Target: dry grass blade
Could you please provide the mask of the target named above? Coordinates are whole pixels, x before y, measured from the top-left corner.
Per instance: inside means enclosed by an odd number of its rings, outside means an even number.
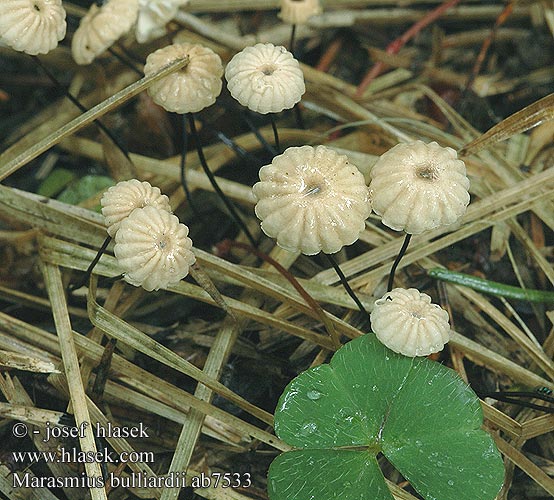
[[[516,134],[524,132],[545,122],[554,119],[554,94],[550,94],[508,117],[477,138],[467,144],[461,149],[460,154],[465,155],[474,154],[487,147],[497,142],[507,139]]]
[[[4,179],[32,160],[58,143],[63,139],[77,131],[108,112],[120,106],[127,101],[149,87],[154,82],[180,69],[187,64],[188,59],[182,59],[173,62],[159,71],[152,75],[142,79],[120,91],[76,118],[64,126],[50,134],[42,140],[19,155],[15,158],[11,159],[0,156],[0,164],[4,164],[0,167],[0,180]]]
[[[59,423],[61,418],[65,415],[63,412],[59,412],[41,409],[30,406],[18,405],[0,402],[0,415],[6,418],[10,418],[16,420],[29,423],[30,424],[44,426],[46,422],[53,423]]]
[[[498,436],[493,436],[499,449],[506,457],[535,481],[547,492],[552,496],[554,496],[554,479],[550,478],[544,471],[530,460],[520,451]]]
[[[53,363],[32,357],[13,352],[2,350],[0,350],[0,366],[10,369],[14,369],[28,371],[38,373],[59,373],[59,370],[55,367]]]
[[[43,270],[44,277],[50,299],[56,327],[59,339],[65,374],[67,381],[76,423],[78,427],[82,425],[89,426],[89,431],[91,421],[84,389],[81,378],[80,369],[65,299],[65,294],[61,278],[61,274],[58,267],[48,263],[43,263]],[[84,433],[79,439],[82,452],[96,454],[97,450],[92,431]],[[99,462],[85,463],[86,472],[89,477],[103,477]],[[102,488],[90,488],[92,500],[107,500],[106,491]]]
[[[267,424],[272,425],[273,421],[272,415],[251,404],[219,382],[211,377],[206,376],[204,372],[169,349],[149,337],[102,307],[95,301],[96,287],[96,277],[92,276],[87,301],[90,321],[109,336],[117,339],[152,358],[189,376],[207,386],[236,405]]]
[[[130,387],[134,388],[144,394],[154,398],[179,411],[186,413],[189,407],[195,408],[232,427],[246,436],[250,436],[280,450],[288,450],[288,446],[274,436],[220,409],[200,400],[160,378],[135,365],[116,354],[112,362],[112,368],[123,383]],[[14,339],[30,342],[39,347],[43,352],[60,353],[60,347],[53,336],[43,330],[0,312],[0,327],[11,335],[4,339],[0,333],[0,345],[14,343]],[[73,331],[73,338],[78,350],[79,355],[97,364],[102,358],[103,348],[82,335]]]

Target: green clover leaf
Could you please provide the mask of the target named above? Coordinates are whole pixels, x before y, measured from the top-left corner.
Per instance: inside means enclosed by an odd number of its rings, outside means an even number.
[[[426,500],[493,500],[501,487],[504,476],[503,461],[490,435],[481,429],[483,415],[478,398],[453,370],[424,358],[410,358],[394,353],[381,344],[373,335],[365,335],[348,343],[336,352],[330,363],[309,370],[299,375],[288,385],[279,401],[275,416],[275,428],[277,436],[298,449],[283,454],[275,459],[269,470],[268,490],[271,500],[393,500],[376,460],[377,453],[382,453]]]

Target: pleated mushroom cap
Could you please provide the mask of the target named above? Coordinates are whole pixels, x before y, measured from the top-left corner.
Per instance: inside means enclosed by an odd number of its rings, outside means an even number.
[[[170,45],[155,51],[148,56],[144,70],[146,76],[151,75],[175,60],[187,57],[189,61],[184,68],[169,75],[156,82],[149,87],[148,92],[154,101],[168,111],[184,114],[197,112],[213,104],[221,92],[222,84],[223,67],[219,56],[209,48],[196,44],[182,43]]]
[[[322,12],[321,6],[319,0],[281,0],[280,5],[281,9],[278,15],[285,23],[292,24],[305,24],[311,16],[319,14]]]
[[[140,286],[148,291],[156,290],[175,284],[188,275],[189,267],[195,263],[195,257],[192,251],[192,242],[188,236],[188,227],[180,223],[176,216],[164,210],[151,206],[147,206],[143,208],[136,208],[121,224],[116,234],[114,252],[119,265],[124,272],[124,280],[135,286]]]
[[[450,338],[450,329],[448,313],[438,305],[431,303],[431,297],[413,288],[407,289],[395,288],[376,301],[370,317],[372,330],[383,344],[393,351],[410,357],[419,356],[424,356],[441,351]]]
[[[154,187],[146,181],[140,181],[136,179],[132,179],[127,181],[123,181],[109,188],[103,195],[101,200],[102,212],[106,223],[109,236],[114,237],[118,230],[122,221],[126,218],[137,208],[142,208],[148,206],[152,206],[158,209],[171,213],[171,209],[168,197],[162,194],[158,187]]]
[[[373,198],[373,210],[382,217],[382,223],[392,229],[412,234],[418,234],[442,226],[454,224],[463,216],[470,201],[468,190],[470,185],[464,162],[458,159],[456,151],[448,147],[443,147],[434,142],[427,144],[418,140],[407,144],[398,144],[382,155],[372,169],[370,187]]]
[[[239,103],[253,111],[261,114],[274,113],[291,108],[300,100],[305,91],[304,76],[297,60],[283,46],[275,46],[270,43],[259,43],[243,50],[235,55],[228,64],[225,70],[225,75],[230,93]]]
[[[76,64],[85,65],[89,64],[115,43],[118,39],[130,31],[137,19],[138,13],[138,0],[109,0],[100,7],[93,3],[86,15],[82,18],[79,26],[75,32],[72,41],[72,54]]]
[[[0,5],[0,40],[15,50],[32,55],[45,54],[56,47],[59,41],[63,39],[66,33],[66,13],[60,0],[1,0]]]
[[[255,207],[255,213],[261,221],[261,227],[265,234],[276,239],[278,245],[290,251],[299,251],[307,255],[317,254],[321,251],[329,254],[338,252],[343,246],[351,244],[356,241],[365,227],[365,221],[371,211],[370,193],[362,175],[354,164],[349,163],[348,158],[324,146],[303,146],[288,148],[284,153],[274,158],[271,164],[262,167],[259,173],[260,181],[253,186],[253,192],[258,201]]]

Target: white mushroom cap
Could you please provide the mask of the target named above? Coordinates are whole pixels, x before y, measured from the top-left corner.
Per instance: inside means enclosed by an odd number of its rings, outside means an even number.
[[[373,197],[373,210],[382,217],[383,224],[395,230],[416,234],[445,225],[450,225],[458,221],[465,212],[470,200],[468,191],[469,183],[464,162],[458,159],[456,151],[448,147],[443,147],[434,142],[427,144],[418,140],[407,144],[398,144],[382,155],[372,169],[370,187]]]
[[[118,230],[122,221],[130,215],[135,209],[150,206],[171,213],[171,209],[168,197],[161,194],[159,187],[154,187],[149,183],[145,181],[142,182],[136,179],[132,179],[127,181],[123,181],[109,188],[104,194],[101,200],[102,212],[106,223],[109,236],[114,237]]]
[[[431,299],[428,295],[413,288],[407,289],[395,288],[376,301],[370,317],[372,330],[383,344],[393,351],[410,357],[419,356],[424,356],[441,351],[450,338],[450,329],[448,313],[438,305],[431,303]]]
[[[219,56],[209,48],[196,44],[182,43],[170,45],[155,51],[148,56],[144,69],[145,76],[149,76],[174,61],[185,57],[189,58],[188,64],[183,68],[156,82],[148,88],[148,92],[154,101],[168,111],[184,114],[197,112],[213,104],[221,92],[222,84],[223,67]]]
[[[180,7],[187,4],[190,0],[139,0],[139,10],[135,34],[136,38],[139,43],[144,43],[148,41],[162,36],[166,34],[165,25],[175,17]]]
[[[180,223],[176,216],[166,211],[150,206],[142,208],[137,208],[124,220],[116,234],[114,252],[118,262],[124,272],[124,280],[135,286],[140,286],[148,291],[156,290],[175,284],[188,275],[189,268],[195,261],[195,257],[192,251],[192,242],[188,236],[188,227]]]
[[[56,47],[59,41],[64,38],[66,31],[66,13],[60,0],[1,0],[0,5],[0,41],[16,50],[32,55],[45,54]]]
[[[275,46],[270,43],[259,43],[243,50],[235,55],[228,64],[225,71],[228,89],[233,97],[251,110],[262,114],[273,113],[292,108],[301,98],[305,91],[304,76],[297,60],[283,46]]]
[[[100,7],[93,3],[87,13],[81,20],[79,27],[75,32],[72,41],[72,54],[76,63],[82,65],[89,64],[111,46],[121,37],[130,31],[137,19],[138,13],[138,0],[109,0]]]
[[[261,168],[259,175],[261,182],[254,184],[253,191],[258,201],[255,207],[255,213],[262,222],[261,227],[265,234],[276,239],[278,245],[290,251],[299,251],[310,256],[319,252],[332,253],[338,252],[343,246],[355,242],[365,227],[365,221],[371,212],[371,202],[369,188],[365,185],[364,178],[355,165],[351,164],[346,156],[320,145],[315,148],[310,146],[290,147],[282,154],[274,158],[271,164]]]
[[[280,0],[281,12],[277,15],[285,22],[291,24],[305,24],[311,16],[319,14],[322,12],[319,0]]]

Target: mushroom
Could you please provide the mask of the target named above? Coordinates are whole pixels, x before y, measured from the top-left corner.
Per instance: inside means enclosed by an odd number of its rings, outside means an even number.
[[[130,31],[137,19],[138,13],[138,0],[106,0],[101,7],[93,3],[86,15],[82,18],[79,26],[73,36],[71,49],[75,62],[80,65],[87,65],[109,48],[121,37]]]
[[[259,173],[260,181],[254,185],[253,192],[258,201],[255,207],[255,213],[261,221],[261,227],[265,234],[276,239],[278,245],[290,251],[299,251],[307,255],[313,255],[322,251],[328,254],[336,253],[344,246],[355,242],[365,227],[365,221],[371,211],[371,197],[362,175],[354,164],[349,163],[348,158],[322,145],[315,147],[307,146],[290,147],[282,154],[274,158],[271,164],[262,167]]]
[[[319,0],[281,0],[280,5],[281,9],[278,15],[284,22],[292,25],[305,24],[311,16],[319,14],[322,12],[321,6]]]
[[[370,187],[373,199],[373,210],[382,217],[383,224],[397,231],[405,231],[406,235],[401,249],[390,272],[387,290],[392,290],[395,271],[409,244],[412,234],[418,234],[442,226],[454,224],[462,217],[466,210],[470,200],[468,191],[469,185],[464,162],[458,159],[456,151],[448,147],[443,147],[434,142],[427,144],[419,140],[410,143],[398,144],[382,155],[373,167],[370,173],[371,178]]]
[[[270,43],[259,43],[253,46],[247,47],[233,57],[225,69],[225,75],[230,93],[239,103],[260,114],[275,113],[292,108],[301,98],[305,91],[304,76],[297,60],[283,46],[275,46]]]
[[[443,147],[434,142],[427,144],[419,140],[409,143],[396,145],[381,156],[371,170],[370,188],[373,194],[373,210],[382,217],[383,224],[395,230],[413,234],[418,234],[438,227],[455,223],[463,216],[470,201],[469,185],[464,162],[458,159],[456,151],[448,147]]]
[[[158,209],[171,213],[171,209],[168,197],[162,194],[158,187],[154,187],[146,181],[140,181],[136,179],[130,179],[132,180],[122,181],[108,189],[103,195],[101,199],[102,212],[107,226],[107,231],[110,237],[114,237],[118,230],[122,221],[126,218],[137,208],[143,208],[146,206],[153,206]]]
[[[187,4],[190,0],[139,0],[139,9],[137,22],[135,30],[135,34],[136,38],[139,43],[144,43],[153,39],[158,38],[166,34],[165,25],[175,17],[180,7]]]
[[[45,54],[56,47],[59,41],[63,39],[66,33],[66,13],[60,0],[1,0],[0,5],[0,40],[15,50],[32,55]]]
[[[222,82],[223,68],[220,57],[210,49],[197,44],[183,43],[170,45],[157,50],[147,57],[144,72],[146,76],[153,74],[163,67],[178,59],[188,57],[188,64],[182,69],[156,82],[148,88],[148,92],[155,102],[168,111],[184,114],[197,112],[213,104],[222,90]]]
[[[407,289],[395,288],[376,301],[370,316],[372,329],[378,339],[386,346],[393,351],[410,357],[419,356],[424,356],[441,351],[450,338],[450,329],[448,313],[438,305],[431,303],[431,297],[413,288]]]
[[[143,208],[136,208],[127,218],[122,221],[118,230],[115,235],[115,243],[114,252],[118,262],[124,272],[124,280],[135,286],[140,286],[148,291],[158,290],[177,283],[189,274],[189,267],[195,263],[195,257],[192,251],[192,242],[188,236],[188,227],[180,223],[177,217],[167,211],[151,206],[147,206]]]

